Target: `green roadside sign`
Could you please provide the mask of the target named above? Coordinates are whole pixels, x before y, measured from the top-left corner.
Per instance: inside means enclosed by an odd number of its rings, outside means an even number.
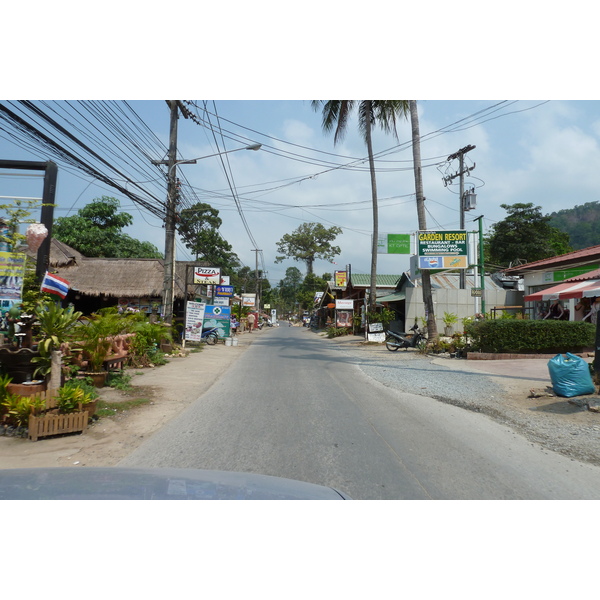
[[[411,234],[382,234],[378,236],[377,247],[377,253],[384,254],[411,254],[410,244],[411,238]]]

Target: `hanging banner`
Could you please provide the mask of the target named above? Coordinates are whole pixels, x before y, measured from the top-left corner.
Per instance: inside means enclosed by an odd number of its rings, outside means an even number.
[[[14,304],[20,304],[22,300],[22,292],[25,274],[26,255],[23,253],[0,252],[0,298],[1,312],[5,314]]]
[[[205,314],[206,303],[189,301],[186,304],[186,314],[185,335],[185,339],[191,341],[201,341],[203,322]]]
[[[468,266],[468,257],[467,232],[464,230],[456,231],[419,231],[418,236],[417,251],[420,269],[466,269]]]
[[[194,266],[194,284],[213,284],[218,285],[221,283],[220,268],[204,267],[200,267]]]

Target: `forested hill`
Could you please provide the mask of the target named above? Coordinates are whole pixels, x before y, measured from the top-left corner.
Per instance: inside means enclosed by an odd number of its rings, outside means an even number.
[[[576,206],[571,209],[565,209],[549,214],[551,226],[555,227],[561,231],[569,234],[570,238],[570,244],[574,250],[584,249],[591,246],[600,245],[600,204],[597,202],[589,202],[580,206]]]

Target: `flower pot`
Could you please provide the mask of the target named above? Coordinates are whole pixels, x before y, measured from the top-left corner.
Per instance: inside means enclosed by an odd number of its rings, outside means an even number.
[[[105,386],[108,373],[107,371],[101,371],[99,372],[86,372],[80,373],[85,377],[89,377],[91,380],[94,387],[100,388]]]
[[[452,325],[446,325],[444,329],[444,335],[448,337],[451,337],[453,334],[454,330]]]
[[[17,349],[5,346],[0,348],[0,363],[5,373],[12,377],[12,383],[22,383],[34,379],[33,375],[36,365],[31,362],[31,358],[39,356],[39,351],[28,348],[19,348]]]

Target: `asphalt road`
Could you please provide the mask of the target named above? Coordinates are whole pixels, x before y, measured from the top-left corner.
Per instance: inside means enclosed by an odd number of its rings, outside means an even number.
[[[250,472],[296,479],[337,488],[356,499],[600,499],[600,469],[545,450],[485,416],[428,398],[390,389],[365,376],[352,358],[300,328],[283,326],[260,336],[231,368],[202,396],[121,462],[118,466],[190,468]]]

